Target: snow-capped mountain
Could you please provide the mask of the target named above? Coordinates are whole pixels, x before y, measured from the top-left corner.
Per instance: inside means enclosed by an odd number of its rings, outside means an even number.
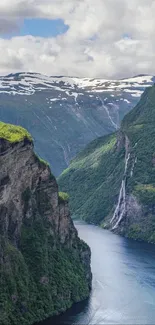
[[[11,123],[19,124],[27,128],[32,134],[35,141],[36,151],[49,161],[53,168],[53,172],[57,175],[68,165],[70,160],[89,142],[95,138],[111,132],[119,128],[120,122],[126,113],[136,105],[145,88],[151,86],[155,81],[155,77],[151,76],[143,75],[127,79],[119,80],[92,79],[84,78],[46,76],[34,73],[18,73],[0,77],[0,120]]]
[[[51,77],[39,74],[39,73],[19,73],[15,74],[11,74],[7,76],[0,76],[0,93],[6,93],[16,95],[16,94],[23,95],[32,95],[38,91],[49,90],[55,90],[77,98],[78,95],[82,95],[82,91],[80,94],[79,90],[87,91],[88,93],[92,92],[96,93],[109,92],[116,91],[119,98],[120,91],[129,93],[133,97],[139,97],[142,93],[145,88],[152,85],[152,84],[155,79],[153,76],[142,75],[131,78],[119,80],[94,79],[84,78],[65,77],[61,76],[57,77]]]

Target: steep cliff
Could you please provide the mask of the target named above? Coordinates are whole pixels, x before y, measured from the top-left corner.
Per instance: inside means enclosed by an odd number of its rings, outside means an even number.
[[[87,245],[77,237],[78,235],[71,219],[68,207],[67,196],[62,193],[58,194],[58,187],[55,179],[51,172],[47,163],[37,157],[33,150],[33,145],[31,137],[24,129],[10,125],[0,123],[0,325],[23,324],[32,324],[49,316],[60,313],[69,308],[72,304],[88,297],[91,286],[90,255],[90,251]]]
[[[72,213],[86,219],[89,222],[99,224],[125,236],[141,240],[145,240],[151,242],[155,242],[155,127],[155,86],[147,89],[142,96],[140,101],[136,107],[123,119],[120,130],[109,136],[100,138],[93,142],[71,163],[70,167],[63,173],[59,179],[60,189],[67,190],[71,197],[71,207]]]

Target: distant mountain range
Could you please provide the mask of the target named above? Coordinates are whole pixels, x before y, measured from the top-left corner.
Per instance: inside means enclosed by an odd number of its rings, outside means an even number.
[[[142,75],[127,79],[119,80],[91,79],[86,78],[64,77],[51,77],[38,74],[24,72],[0,77],[0,120],[6,122],[21,125],[29,130],[33,136],[37,153],[50,163],[54,174],[57,176],[68,166],[71,159],[92,140],[96,138],[110,133],[118,129],[121,121],[126,113],[130,111],[137,103],[145,88],[151,86],[155,81],[155,77],[146,75]]]

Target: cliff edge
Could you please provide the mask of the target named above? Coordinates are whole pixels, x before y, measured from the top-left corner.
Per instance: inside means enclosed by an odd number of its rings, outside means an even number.
[[[90,250],[88,246],[78,238],[77,232],[70,217],[68,206],[67,197],[62,193],[58,194],[58,187],[54,176],[53,176],[47,163],[37,157],[33,150],[33,142],[31,136],[22,128],[0,123],[0,325],[23,324],[32,324],[53,315],[59,314],[69,308],[72,304],[88,297],[91,287]]]

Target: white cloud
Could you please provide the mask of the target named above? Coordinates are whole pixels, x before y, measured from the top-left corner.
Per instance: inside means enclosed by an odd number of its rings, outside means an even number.
[[[155,21],[154,17],[155,7],[155,0],[66,0],[3,0],[0,4],[0,34],[12,30],[17,29],[24,18],[41,18],[54,19],[61,18],[69,27],[68,31],[64,34],[55,38],[41,38],[29,36],[21,37],[14,37],[10,40],[0,38],[0,73],[4,74],[17,71],[35,71],[52,75],[56,74],[95,77],[121,78],[130,75],[145,73],[155,74]]]

